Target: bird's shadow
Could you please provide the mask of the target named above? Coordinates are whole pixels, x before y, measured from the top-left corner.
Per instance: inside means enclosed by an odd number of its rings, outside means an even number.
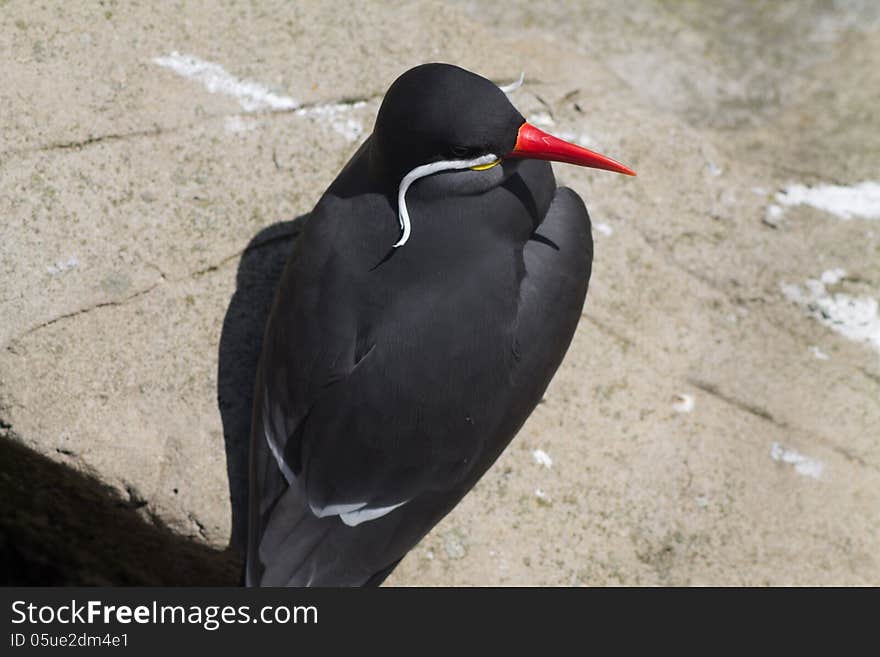
[[[290,221],[279,222],[263,229],[251,240],[240,258],[236,280],[236,288],[225,314],[219,346],[217,389],[217,398],[223,426],[232,521],[230,547],[243,556],[247,536],[248,496],[249,443],[254,382],[263,341],[265,328],[277,286],[294,243],[308,217],[308,213]]]

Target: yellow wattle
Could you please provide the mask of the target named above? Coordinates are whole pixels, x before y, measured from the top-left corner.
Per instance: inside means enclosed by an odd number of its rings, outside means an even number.
[[[497,165],[501,162],[501,159],[497,159],[494,161],[486,164],[474,166],[470,167],[471,170],[479,171],[483,171],[491,168]]]

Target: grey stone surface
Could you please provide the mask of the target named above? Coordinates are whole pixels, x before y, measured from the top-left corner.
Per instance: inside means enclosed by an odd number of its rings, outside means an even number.
[[[405,68],[426,61],[452,61],[503,82],[526,72],[526,85],[512,98],[524,114],[553,132],[618,158],[640,173],[636,179],[557,165],[557,177],[583,195],[593,216],[597,257],[584,316],[565,362],[533,417],[477,488],[403,562],[388,584],[879,584],[880,569],[880,352],[837,333],[783,292],[839,267],[847,272],[826,293],[871,300],[880,298],[880,223],[798,205],[767,213],[787,185],[880,183],[880,115],[875,110],[880,77],[880,12],[874,3],[644,3],[299,3],[192,3],[83,9],[73,3],[0,3],[0,268],[0,433],[101,488],[145,528],[213,564],[211,577],[196,569],[176,581],[228,579],[240,517],[251,374],[271,289],[297,224],[370,129],[384,88]],[[223,81],[247,80],[295,106],[248,110]],[[214,90],[155,61],[177,52],[212,64]],[[92,568],[71,580],[167,582],[153,573],[121,576],[118,568],[96,576]],[[22,490],[13,448],[3,476]],[[22,513],[4,515],[8,542],[14,542]],[[24,482],[38,492],[49,473]],[[53,530],[36,523],[21,535]]]

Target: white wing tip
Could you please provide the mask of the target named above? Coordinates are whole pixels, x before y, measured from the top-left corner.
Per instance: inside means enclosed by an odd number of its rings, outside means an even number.
[[[370,521],[384,516],[407,502],[407,499],[403,502],[385,507],[373,508],[364,508],[362,509],[340,514],[340,518],[345,525],[352,527],[356,526],[364,522]]]
[[[366,506],[366,502],[351,504],[342,504],[330,505],[322,508],[314,506],[310,501],[309,506],[314,515],[321,518],[338,515],[342,516],[342,515],[354,512]]]

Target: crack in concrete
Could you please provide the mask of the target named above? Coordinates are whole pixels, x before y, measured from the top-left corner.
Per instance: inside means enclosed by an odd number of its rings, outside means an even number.
[[[616,340],[627,349],[636,345],[633,341],[604,322],[598,319],[594,316],[585,312],[580,315],[585,320]]]
[[[860,456],[813,431],[799,427],[778,419],[766,409],[752,403],[738,399],[723,392],[715,384],[693,377],[688,377],[685,382],[700,390],[739,410],[747,413],[786,431],[800,431],[813,437],[820,443],[842,456],[847,460],[880,473],[880,468]],[[600,330],[618,341],[626,347],[641,348],[637,343],[619,333],[615,329],[591,316],[584,313],[581,317],[595,326]],[[880,384],[880,378],[874,376],[864,369],[860,368],[865,376]],[[764,318],[770,325],[780,329],[770,318]],[[653,365],[649,365],[649,369],[656,373],[660,373]]]
[[[702,391],[739,410],[747,413],[786,431],[800,431],[815,438],[819,442],[849,461],[878,472],[880,468],[869,462],[862,457],[841,446],[835,444],[820,434],[794,426],[776,418],[767,410],[749,402],[738,399],[722,392],[714,383],[691,377],[686,379],[687,383]],[[626,347],[634,347],[638,349],[639,345],[621,334],[606,324],[587,314],[582,314],[582,318],[594,325],[600,330],[618,341]],[[659,370],[651,364],[645,363],[654,373],[661,374]]]
[[[125,489],[129,499],[120,503],[120,506],[137,510],[147,506],[148,502],[146,498],[131,484],[126,484]]]
[[[28,329],[19,335],[11,339],[8,343],[12,343],[29,335],[63,320],[73,318],[93,311],[100,308],[109,307],[120,306],[125,304],[132,300],[145,295],[155,289],[163,282],[164,278],[155,283],[124,298],[100,302],[89,307],[77,309],[77,310],[60,315]]]
[[[63,142],[56,142],[30,149],[23,149],[19,151],[8,151],[2,154],[29,152],[43,152],[57,150],[78,150],[88,146],[105,142],[109,142],[141,137],[156,136],[165,133],[179,131],[182,127],[170,128],[165,128],[153,127],[155,128],[139,130],[123,133],[112,133],[104,135],[94,136],[82,140]]]
[[[299,112],[330,107],[346,106],[350,107],[382,98],[384,94],[372,94],[361,96],[347,96],[335,101],[326,101],[301,104],[294,108],[261,110],[263,111],[208,114],[201,120],[180,125],[164,127],[155,126],[151,128],[93,136],[84,139],[50,143],[29,148],[12,149],[0,152],[0,158],[19,156],[41,152],[62,151],[74,151],[105,142],[120,141],[145,137],[154,137],[165,134],[173,134],[185,131],[215,120],[242,117],[272,118],[281,115],[295,115]]]
[[[174,279],[174,281],[184,280],[186,278],[198,278],[217,271],[230,262],[242,256],[248,249],[239,251],[223,258],[217,262],[201,269],[192,272],[186,276],[180,279]]]
[[[180,279],[172,279],[175,280],[182,280],[185,278],[197,278],[209,273],[213,273],[237,258],[241,258],[247,253],[259,250],[267,246],[290,239],[297,236],[301,229],[297,227],[291,230],[278,235],[273,236],[255,244],[250,245],[244,249],[223,258],[216,263],[195,271]]]
[[[205,527],[203,523],[199,521],[197,517],[191,512],[187,514],[188,519],[194,524],[200,537],[207,542],[208,539],[207,532]]]
[[[687,383],[702,391],[721,400],[726,403],[761,419],[767,421],[780,428],[789,429],[792,428],[785,423],[776,419],[769,411],[754,404],[740,400],[722,392],[716,385],[706,381],[694,378],[688,378]]]
[[[714,384],[704,380],[688,377],[687,382],[696,388],[718,399],[727,404],[772,424],[778,428],[788,431],[797,431],[810,436],[822,445],[839,454],[849,461],[880,473],[880,467],[870,463],[862,457],[826,438],[822,435],[811,430],[799,427],[778,419],[765,409],[749,402],[743,401],[723,392]]]
[[[864,376],[875,383],[880,387],[880,375],[874,374],[876,373],[871,372],[866,368],[862,366],[859,366],[858,369]]]
[[[0,416],[0,438],[6,438],[10,439],[17,438],[17,435],[13,429],[12,424],[1,415]],[[7,409],[2,409],[2,412],[7,412]]]
[[[224,266],[248,253],[294,237],[298,234],[301,229],[297,227],[291,230],[251,245],[221,259],[216,263],[176,278],[168,278],[157,266],[147,263],[159,273],[160,278],[151,285],[121,299],[104,301],[60,315],[28,329],[8,341],[5,349],[10,350],[10,345],[36,332],[63,320],[74,318],[101,308],[122,306],[153,291],[166,282],[179,282],[200,277],[217,271]]]

